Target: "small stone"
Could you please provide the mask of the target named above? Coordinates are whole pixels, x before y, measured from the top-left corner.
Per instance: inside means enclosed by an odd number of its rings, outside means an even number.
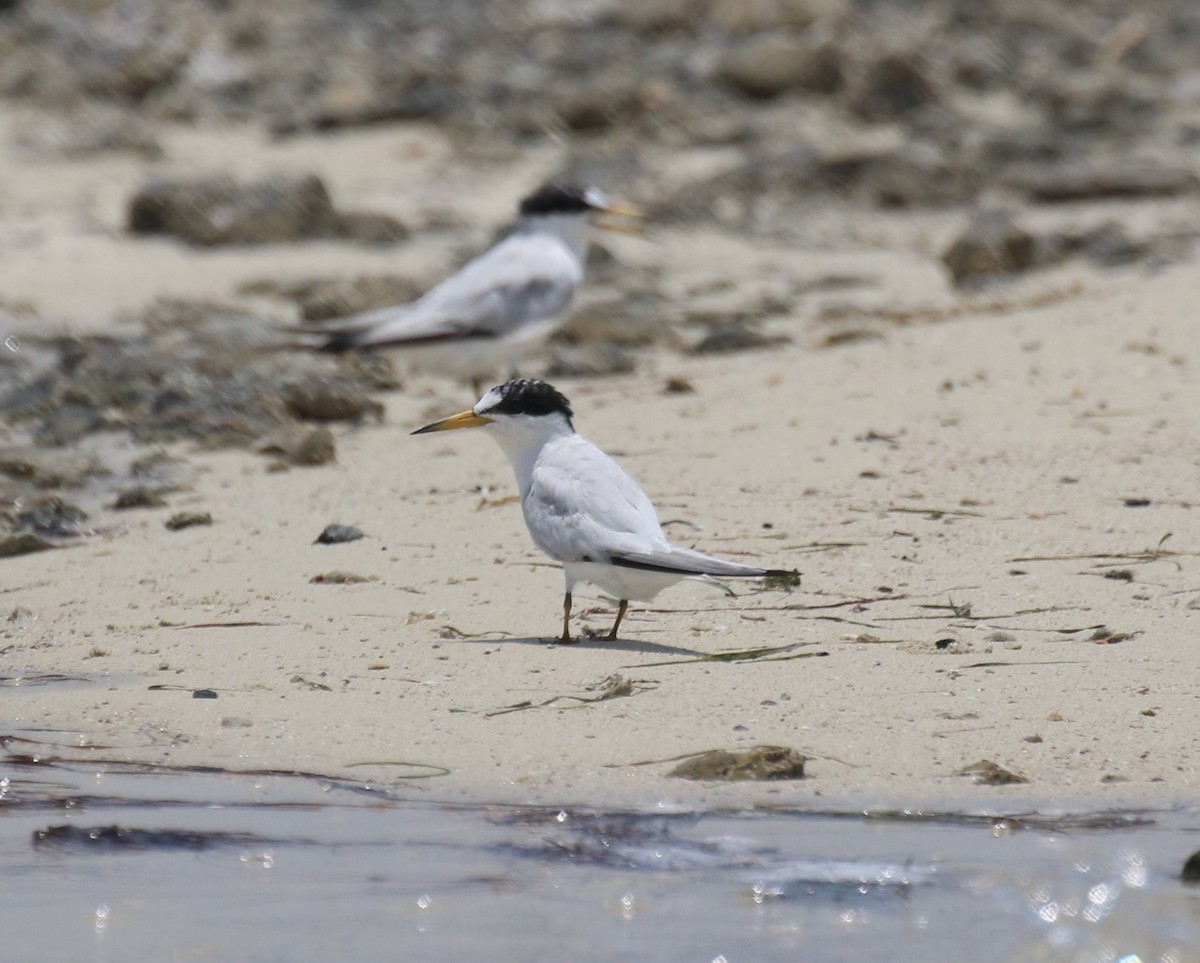
[[[1004,212],[988,211],[975,216],[966,229],[943,255],[943,262],[950,271],[953,281],[957,285],[999,276],[1016,274],[1028,270],[1034,265],[1036,245],[1032,235],[1015,224],[1011,216]]]
[[[554,352],[546,373],[546,378],[573,377],[599,377],[630,373],[634,370],[634,362],[630,353],[619,345],[608,343],[596,342],[584,344],[559,346]]]
[[[245,285],[245,293],[264,293],[289,299],[296,303],[301,317],[305,322],[316,322],[345,317],[373,310],[404,304],[418,298],[423,292],[422,284],[410,277],[390,274],[310,279],[297,284],[281,284],[271,279]]]
[[[315,544],[338,544],[362,539],[364,535],[362,531],[355,527],[337,524],[329,524],[320,534],[315,541]]]
[[[812,41],[801,35],[784,35],[771,31],[752,38],[732,48],[721,59],[716,70],[717,79],[736,90],[755,98],[772,98],[796,88],[825,93],[834,92],[844,81],[838,53],[831,45]]]
[[[987,785],[1002,785],[1027,783],[1028,779],[1010,771],[992,761],[984,759],[958,770],[960,774],[973,775],[977,783]]]
[[[32,533],[23,533],[16,535],[0,538],[0,558],[8,558],[43,551],[53,548],[52,544],[40,536]]]
[[[72,451],[55,449],[49,450],[30,446],[0,448],[0,474],[21,481],[27,481],[39,488],[81,488],[91,477],[106,472],[93,456]]]
[[[165,527],[171,531],[177,531],[192,527],[213,525],[213,520],[211,514],[207,512],[180,512],[170,517],[165,523]]]
[[[215,690],[209,689],[198,689],[193,691],[192,696],[195,699],[218,699],[218,694]]]
[[[334,437],[330,429],[321,427],[310,430],[302,437],[289,454],[290,460],[293,464],[303,466],[317,466],[333,463],[336,459],[336,447]]]
[[[335,216],[333,231],[340,238],[369,246],[388,246],[401,243],[409,238],[410,232],[406,225],[391,216],[376,212],[338,212]]]
[[[1026,192],[1032,201],[1049,203],[1118,198],[1165,197],[1194,193],[1198,183],[1196,174],[1188,164],[1159,163],[1146,158],[1129,157],[1104,160],[1065,161],[1051,165],[1043,163],[1015,169],[1003,179],[1008,186]]]
[[[1181,872],[1181,880],[1188,883],[1200,883],[1200,851],[1196,851],[1190,856],[1185,863]]]
[[[225,728],[246,728],[253,727],[254,724],[252,720],[241,717],[223,717],[220,721],[220,725]]]
[[[884,57],[870,65],[851,96],[851,108],[862,117],[875,121],[890,121],[907,115],[920,108],[935,102],[937,98],[932,84],[925,74],[917,55],[901,55],[897,54]]]
[[[356,584],[370,581],[368,578],[352,573],[344,571],[333,571],[313,576],[309,582],[313,584]]]
[[[340,382],[312,380],[286,385],[283,392],[284,405],[289,412],[298,419],[320,421],[345,421],[359,419],[369,414],[379,421],[383,416],[383,406],[369,397],[364,390]]]
[[[120,492],[110,507],[115,510],[125,510],[164,507],[169,503],[157,490],[144,486],[137,486]]]
[[[777,337],[769,337],[756,330],[740,325],[726,325],[713,328],[697,343],[691,348],[690,353],[699,355],[706,354],[731,353],[750,350],[759,350],[775,346],[781,343],[786,343],[788,339]]]
[[[75,536],[81,533],[83,523],[88,520],[88,514],[81,509],[64,501],[56,496],[45,496],[35,500],[33,504],[17,513],[17,519],[20,524],[39,534],[57,537]]]
[[[58,114],[40,111],[34,119],[18,125],[13,135],[14,143],[22,150],[36,157],[78,159],[111,152],[127,152],[148,159],[160,158],[163,152],[151,124],[139,111],[116,109],[91,99],[85,108]],[[0,1],[0,11],[9,5]]]
[[[1082,255],[1101,267],[1116,267],[1132,264],[1145,259],[1155,251],[1153,242],[1133,240],[1122,226],[1114,222],[1107,222],[1077,237],[1071,237],[1066,240],[1066,247],[1073,253]]]
[[[105,424],[105,419],[102,413],[90,404],[65,402],[50,412],[34,432],[34,440],[40,445],[48,447],[60,447],[71,444],[81,438],[102,428]]]
[[[781,28],[804,28],[823,23],[835,26],[848,18],[853,11],[853,0],[715,0],[709,15],[713,23],[726,30],[741,32]]]
[[[679,764],[668,774],[676,777],[697,780],[718,780],[725,781],[803,779],[807,758],[794,750],[777,746],[758,746],[749,750],[741,751],[713,750],[699,754]]]
[[[130,201],[127,217],[128,230],[134,234],[167,234],[196,245],[261,244],[328,236],[334,232],[336,218],[328,192],[323,182],[314,175],[282,175],[267,180],[242,185],[227,177],[185,181],[160,180],[139,189]]]

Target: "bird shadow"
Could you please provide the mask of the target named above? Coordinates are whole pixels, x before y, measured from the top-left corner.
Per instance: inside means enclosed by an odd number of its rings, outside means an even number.
[[[643,655],[685,656],[700,657],[708,653],[680,646],[662,644],[630,639],[609,640],[605,638],[583,636],[568,644],[564,644],[557,638],[539,638],[535,637],[513,638],[467,639],[455,640],[462,643],[497,645],[523,645],[566,650],[593,649],[615,652],[625,652]]]

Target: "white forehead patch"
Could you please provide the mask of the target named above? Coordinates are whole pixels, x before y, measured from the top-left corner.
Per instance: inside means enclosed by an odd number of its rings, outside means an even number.
[[[496,386],[487,391],[472,409],[477,413],[488,410],[496,405],[502,398],[501,386]]]
[[[594,187],[588,187],[584,193],[584,198],[587,204],[593,208],[600,209],[606,209],[611,206],[611,201],[607,195],[602,191]]]

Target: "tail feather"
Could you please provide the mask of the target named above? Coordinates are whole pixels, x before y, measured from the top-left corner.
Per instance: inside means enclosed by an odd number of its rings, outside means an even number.
[[[759,568],[717,558],[690,549],[672,548],[668,550],[646,553],[623,553],[611,555],[610,560],[615,566],[682,576],[707,576],[719,578],[753,578],[795,576],[797,572],[784,570]]]
[[[328,353],[343,353],[359,346],[362,332],[349,330],[330,333],[323,341],[315,346],[318,351]]]

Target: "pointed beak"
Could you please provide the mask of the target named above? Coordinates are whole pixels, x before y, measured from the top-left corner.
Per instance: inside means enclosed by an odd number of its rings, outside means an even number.
[[[632,224],[607,220],[606,216],[644,220],[647,215],[637,206],[629,203],[621,202],[612,202],[599,213],[592,223],[599,229],[636,236],[643,236],[645,232],[640,224]]]
[[[483,416],[476,415],[473,411],[468,410],[427,425],[410,433],[414,435],[426,433],[478,427],[491,423],[493,419]]]

